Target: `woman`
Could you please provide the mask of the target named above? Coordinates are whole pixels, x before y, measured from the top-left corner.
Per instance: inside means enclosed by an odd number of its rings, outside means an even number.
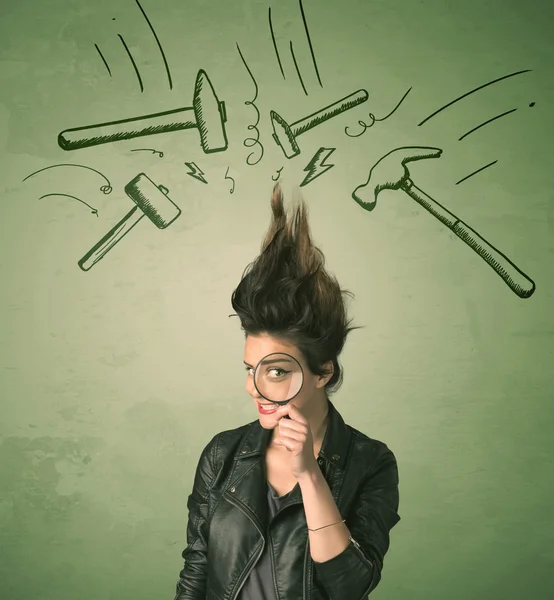
[[[358,600],[366,597],[379,584],[391,529],[400,521],[397,462],[389,447],[346,424],[328,397],[342,384],[342,372],[338,360],[350,328],[347,320],[343,294],[336,279],[324,270],[324,255],[312,244],[304,201],[295,206],[292,218],[288,222],[281,191],[276,185],[271,200],[273,218],[259,257],[247,268],[231,299],[245,335],[246,388],[260,414],[259,420],[215,435],[201,454],[188,504],[187,548],[182,553],[185,564],[178,581],[175,600],[289,600]],[[254,385],[253,372],[260,359],[272,353],[286,353],[300,362],[304,375],[301,391],[286,405],[264,412],[260,404],[269,404]]]

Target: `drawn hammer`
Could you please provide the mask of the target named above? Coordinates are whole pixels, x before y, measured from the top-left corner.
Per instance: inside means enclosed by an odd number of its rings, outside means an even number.
[[[352,194],[353,199],[364,209],[370,211],[375,207],[378,195],[383,189],[402,190],[451,230],[482,258],[520,298],[529,298],[535,290],[535,283],[502,253],[456,216],[416,186],[410,178],[410,174],[406,165],[409,162],[429,158],[438,158],[442,153],[442,149],[431,147],[402,147],[393,150],[384,156],[371,168],[367,182],[357,187]]]
[[[273,129],[272,137],[279,147],[280,146],[285,156],[290,159],[300,154],[300,149],[296,138],[307,131],[320,124],[366,101],[370,97],[365,89],[360,89],[336,102],[321,109],[313,113],[302,119],[290,124],[280,115],[271,109],[270,114],[270,118]]]
[[[225,128],[226,117],[225,102],[219,101],[212,85],[205,71],[200,70],[197,75],[194,91],[192,106],[143,116],[64,130],[58,136],[58,145],[65,150],[74,150],[111,142],[131,139],[155,134],[195,128],[199,130],[201,146],[205,153],[211,153],[225,150],[228,145]]]
[[[167,195],[170,191],[163,186],[157,185],[144,174],[140,173],[125,185],[125,192],[136,204],[126,216],[119,222],[77,263],[83,271],[87,271],[121,240],[145,215],[160,229],[166,229],[181,213],[180,208],[171,201]]]

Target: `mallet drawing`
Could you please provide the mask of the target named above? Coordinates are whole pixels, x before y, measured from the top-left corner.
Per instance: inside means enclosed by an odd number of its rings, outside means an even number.
[[[406,166],[408,162],[429,158],[438,158],[442,153],[442,149],[431,147],[402,147],[393,150],[384,156],[371,168],[367,182],[357,187],[352,194],[353,199],[363,208],[370,211],[375,207],[378,195],[383,189],[402,190],[451,230],[481,257],[504,281],[520,298],[529,298],[535,290],[535,283],[502,253],[483,238],[478,233],[415,185]]]
[[[369,97],[366,90],[361,89],[340,100],[308,116],[289,125],[279,114],[274,111],[270,111],[270,117],[273,128],[273,132],[272,136],[277,144],[281,147],[285,155],[289,159],[300,154],[300,149],[296,140],[298,136],[329,119],[354,107],[366,101]]]
[[[77,263],[82,270],[87,271],[120,241],[143,217],[147,217],[160,229],[166,229],[181,213],[180,208],[169,199],[167,189],[161,185],[157,185],[144,174],[140,173],[125,185],[125,192],[136,204],[121,221],[120,221]]]
[[[186,107],[148,115],[64,130],[58,136],[58,145],[65,150],[74,150],[102,144],[156,134],[196,128],[199,132],[201,146],[205,153],[210,153],[226,150],[228,144],[225,130],[226,114],[225,103],[219,100],[205,71],[200,70],[197,75],[191,107]]]

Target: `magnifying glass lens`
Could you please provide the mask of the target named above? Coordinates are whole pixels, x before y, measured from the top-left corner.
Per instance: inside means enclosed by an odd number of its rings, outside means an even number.
[[[255,385],[259,393],[267,400],[281,404],[285,404],[296,396],[302,388],[303,380],[303,374],[302,367],[294,357],[284,353],[273,353],[263,358],[258,364],[255,371],[254,379]]]

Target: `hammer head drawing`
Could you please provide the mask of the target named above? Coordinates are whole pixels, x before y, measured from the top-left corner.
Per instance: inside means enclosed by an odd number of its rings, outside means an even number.
[[[211,82],[204,70],[199,70],[196,79],[192,104],[196,120],[196,125],[199,131],[201,144],[204,152],[208,153],[222,150],[227,148],[227,140],[225,128],[226,116],[225,103],[219,101]]]
[[[371,168],[368,179],[365,183],[357,187],[352,194],[353,199],[361,206],[368,211],[373,210],[376,204],[378,194],[385,189],[397,190],[405,186],[411,186],[410,174],[406,164],[413,161],[431,158],[437,158],[441,156],[443,150],[433,147],[408,147],[396,148],[384,156]]]
[[[270,118],[273,129],[273,133],[272,136],[277,144],[281,147],[286,157],[291,158],[299,154],[300,151],[299,146],[295,139],[295,135],[291,127],[279,114],[272,110],[270,112]]]
[[[168,190],[163,186],[157,185],[148,177],[144,173],[140,173],[125,185],[125,192],[133,201],[137,206],[142,216],[146,216],[155,225],[160,229],[165,229],[181,214],[181,210],[168,196]]]

